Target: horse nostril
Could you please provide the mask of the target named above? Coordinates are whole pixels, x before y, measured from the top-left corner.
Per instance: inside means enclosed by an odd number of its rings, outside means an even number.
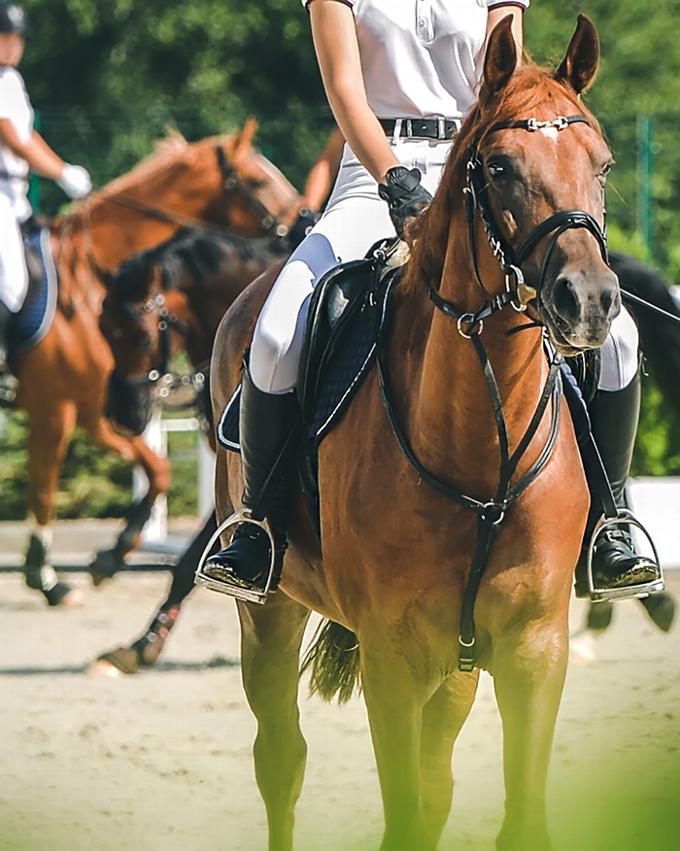
[[[601,306],[605,315],[609,315],[613,303],[615,291],[612,287],[612,289],[604,289],[601,295]]]
[[[555,309],[564,319],[572,321],[578,321],[580,314],[580,309],[575,286],[569,278],[563,277],[559,277],[555,283],[553,300]]]

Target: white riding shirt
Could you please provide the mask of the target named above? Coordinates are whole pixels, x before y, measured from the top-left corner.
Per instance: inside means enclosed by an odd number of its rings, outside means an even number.
[[[351,7],[355,18],[361,65],[369,106],[379,118],[414,118],[435,116],[462,119],[475,101],[482,68],[484,44],[489,10],[495,7],[509,5],[528,7],[530,0],[455,0],[341,0]],[[302,0],[306,8],[312,0]]]
[[[34,114],[21,74],[14,68],[0,66],[0,119],[8,119],[12,124],[20,140],[25,143],[29,141],[33,132]],[[10,203],[13,213],[20,222],[30,217],[31,210],[27,197],[29,166],[23,159],[19,157],[0,141],[0,192]]]

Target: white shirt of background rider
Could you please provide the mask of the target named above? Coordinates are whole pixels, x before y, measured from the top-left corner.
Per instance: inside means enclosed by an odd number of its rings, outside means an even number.
[[[15,69],[10,67],[0,67],[0,119],[8,119],[12,124],[21,142],[28,143],[33,132],[34,114],[21,74]],[[29,167],[27,162],[18,156],[0,141],[0,192],[9,199],[13,212],[17,219],[22,222],[30,217],[31,209],[27,196]]]
[[[434,116],[456,119],[463,118],[476,99],[489,10],[503,6],[528,7],[530,0],[408,0],[339,0],[352,8],[355,19],[361,65],[368,103],[377,118],[414,118]],[[311,0],[302,0],[306,8]]]

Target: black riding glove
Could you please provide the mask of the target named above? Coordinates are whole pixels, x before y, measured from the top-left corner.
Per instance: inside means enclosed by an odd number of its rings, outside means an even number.
[[[409,169],[403,166],[395,166],[388,170],[386,176],[386,184],[379,184],[378,189],[380,197],[388,203],[389,211],[392,222],[399,237],[403,238],[406,225],[408,221],[418,216],[429,204],[432,199],[430,194],[420,183],[421,173],[417,168]]]
[[[320,213],[315,213],[305,207],[302,207],[295,222],[291,227],[287,235],[287,239],[291,250],[294,250],[310,232],[320,217]]]

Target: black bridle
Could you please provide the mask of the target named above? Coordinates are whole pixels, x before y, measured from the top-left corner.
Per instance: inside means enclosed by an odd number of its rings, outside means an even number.
[[[197,394],[204,390],[209,368],[209,361],[200,364],[187,374],[179,374],[172,371],[169,366],[172,353],[170,333],[174,331],[187,340],[191,334],[191,329],[186,323],[169,310],[163,293],[159,293],[140,305],[123,300],[116,301],[118,305],[127,316],[134,321],[138,321],[146,315],[157,312],[156,328],[158,332],[158,360],[145,374],[133,378],[125,377],[114,371],[115,379],[120,385],[126,385],[130,393],[149,392],[156,388],[156,397],[166,401],[171,393],[182,388],[193,387]],[[178,407],[182,408],[193,407],[196,399],[192,399]]]
[[[498,483],[493,499],[484,501],[463,493],[426,469],[417,457],[398,420],[383,352],[385,335],[380,333],[386,317],[381,319],[377,347],[377,364],[382,400],[394,435],[404,455],[419,477],[443,496],[476,514],[478,532],[469,576],[462,604],[459,637],[459,669],[470,672],[475,667],[477,654],[474,617],[474,607],[492,543],[511,505],[538,477],[549,461],[557,441],[560,421],[563,358],[550,347],[548,376],[531,419],[514,451],[510,452],[508,432],[500,390],[487,352],[480,337],[485,319],[509,305],[519,312],[525,311],[528,303],[539,296],[556,242],[565,231],[584,227],[596,238],[604,261],[608,259],[605,230],[590,213],[582,210],[559,211],[539,224],[516,250],[498,235],[487,197],[479,146],[482,137],[505,129],[522,129],[530,132],[549,127],[561,131],[577,123],[588,123],[585,115],[560,116],[552,121],[539,121],[534,118],[501,122],[493,125],[475,139],[469,150],[464,191],[470,255],[475,281],[487,297],[477,313],[466,312],[442,297],[432,284],[428,283],[428,295],[436,308],[455,322],[458,332],[474,346],[489,391],[498,435],[500,457]],[[498,295],[490,295],[479,274],[476,240],[476,214],[483,224],[491,249],[505,278],[506,291]],[[513,484],[513,477],[539,428],[549,405],[552,409],[549,434],[537,458],[527,471]],[[520,266],[544,238],[551,235],[536,288],[526,285]],[[376,252],[378,264],[385,261],[385,250]]]
[[[217,160],[223,179],[223,186],[225,193],[238,192],[244,199],[248,207],[257,219],[264,233],[283,239],[287,236],[290,228],[278,217],[274,216],[260,200],[252,189],[239,175],[233,164],[229,161],[222,146],[218,145],[216,149]],[[289,207],[284,213],[289,213]]]
[[[466,337],[482,331],[484,319],[508,305],[521,312],[526,310],[528,304],[539,295],[543,287],[549,263],[559,238],[568,229],[587,229],[596,240],[603,260],[608,263],[606,228],[606,215],[602,227],[590,212],[582,210],[559,211],[537,225],[518,248],[513,249],[499,233],[494,221],[487,195],[487,186],[484,176],[484,164],[479,152],[481,140],[494,133],[507,129],[520,129],[530,132],[552,128],[559,132],[579,123],[589,124],[587,117],[581,113],[566,117],[562,115],[551,121],[541,121],[534,118],[498,122],[478,135],[469,148],[464,191],[468,240],[474,280],[488,298],[477,313],[460,313],[454,306],[444,300],[430,284],[428,290],[429,296],[437,308],[449,314],[456,313],[459,331]],[[492,297],[480,277],[476,236],[476,215],[482,223],[493,255],[498,262],[505,279],[506,291]],[[539,277],[535,287],[526,284],[521,266],[544,238],[552,235],[541,264]]]

